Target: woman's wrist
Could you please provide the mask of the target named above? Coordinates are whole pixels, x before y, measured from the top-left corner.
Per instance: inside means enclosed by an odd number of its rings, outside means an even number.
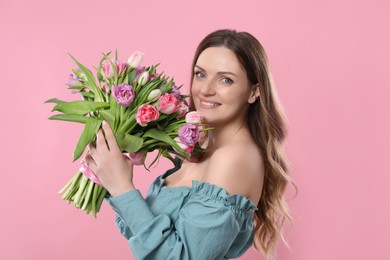
[[[117,189],[110,191],[110,193],[112,197],[116,197],[127,192],[132,191],[130,190],[134,190],[136,189],[134,185],[132,183],[128,183],[130,184],[124,185],[122,186],[117,188]]]

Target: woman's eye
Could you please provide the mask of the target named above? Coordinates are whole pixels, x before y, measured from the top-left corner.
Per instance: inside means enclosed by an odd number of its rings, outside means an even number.
[[[224,77],[223,76],[222,81],[224,84],[229,84],[229,85],[233,83],[233,80],[229,79],[231,78]]]
[[[195,71],[195,75],[197,78],[201,78],[205,77],[204,73],[203,73],[199,71]]]

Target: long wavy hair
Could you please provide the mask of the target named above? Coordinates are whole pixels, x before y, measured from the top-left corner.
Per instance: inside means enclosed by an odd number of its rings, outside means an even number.
[[[225,47],[233,51],[244,68],[246,72],[249,82],[253,85],[258,85],[260,92],[260,96],[254,103],[249,106],[247,117],[247,122],[254,141],[264,156],[265,173],[263,187],[261,196],[257,206],[259,210],[255,211],[254,221],[255,223],[255,228],[254,246],[257,251],[261,251],[267,259],[274,259],[277,241],[280,236],[283,238],[281,231],[283,223],[287,220],[292,220],[284,196],[287,185],[292,184],[296,189],[296,186],[289,175],[289,166],[284,151],[283,143],[287,135],[286,118],[275,88],[273,82],[267,57],[264,49],[257,39],[247,32],[240,32],[225,29],[215,31],[206,36],[200,43],[195,53],[192,65],[191,84],[194,77],[194,68],[200,54],[206,49],[210,47]],[[191,98],[191,106],[193,106],[193,101]]]

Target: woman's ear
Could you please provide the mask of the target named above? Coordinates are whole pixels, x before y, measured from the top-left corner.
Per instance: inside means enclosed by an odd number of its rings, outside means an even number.
[[[253,104],[256,100],[257,99],[259,98],[260,94],[259,84],[256,84],[252,86],[251,94],[248,100],[248,103]]]

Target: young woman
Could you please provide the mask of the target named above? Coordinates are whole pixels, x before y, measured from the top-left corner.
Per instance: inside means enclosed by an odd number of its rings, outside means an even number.
[[[108,124],[104,124],[105,138],[99,130],[96,147],[90,146],[90,153],[85,160],[88,165],[96,174],[111,195],[107,201],[117,214],[116,223],[122,234],[127,240],[136,259],[223,259],[236,258],[244,254],[252,245],[261,250],[268,259],[273,259],[275,246],[284,220],[290,218],[283,195],[287,185],[291,182],[283,150],[283,142],[286,136],[286,129],[283,111],[274,88],[265,52],[259,42],[249,33],[230,30],[218,30],[206,36],[197,48],[193,61],[191,82],[192,106],[203,114],[207,124],[215,129],[209,132],[209,144],[205,152],[197,162],[181,161],[172,169],[161,175],[151,184],[145,200],[133,184],[133,166],[123,158]]]

